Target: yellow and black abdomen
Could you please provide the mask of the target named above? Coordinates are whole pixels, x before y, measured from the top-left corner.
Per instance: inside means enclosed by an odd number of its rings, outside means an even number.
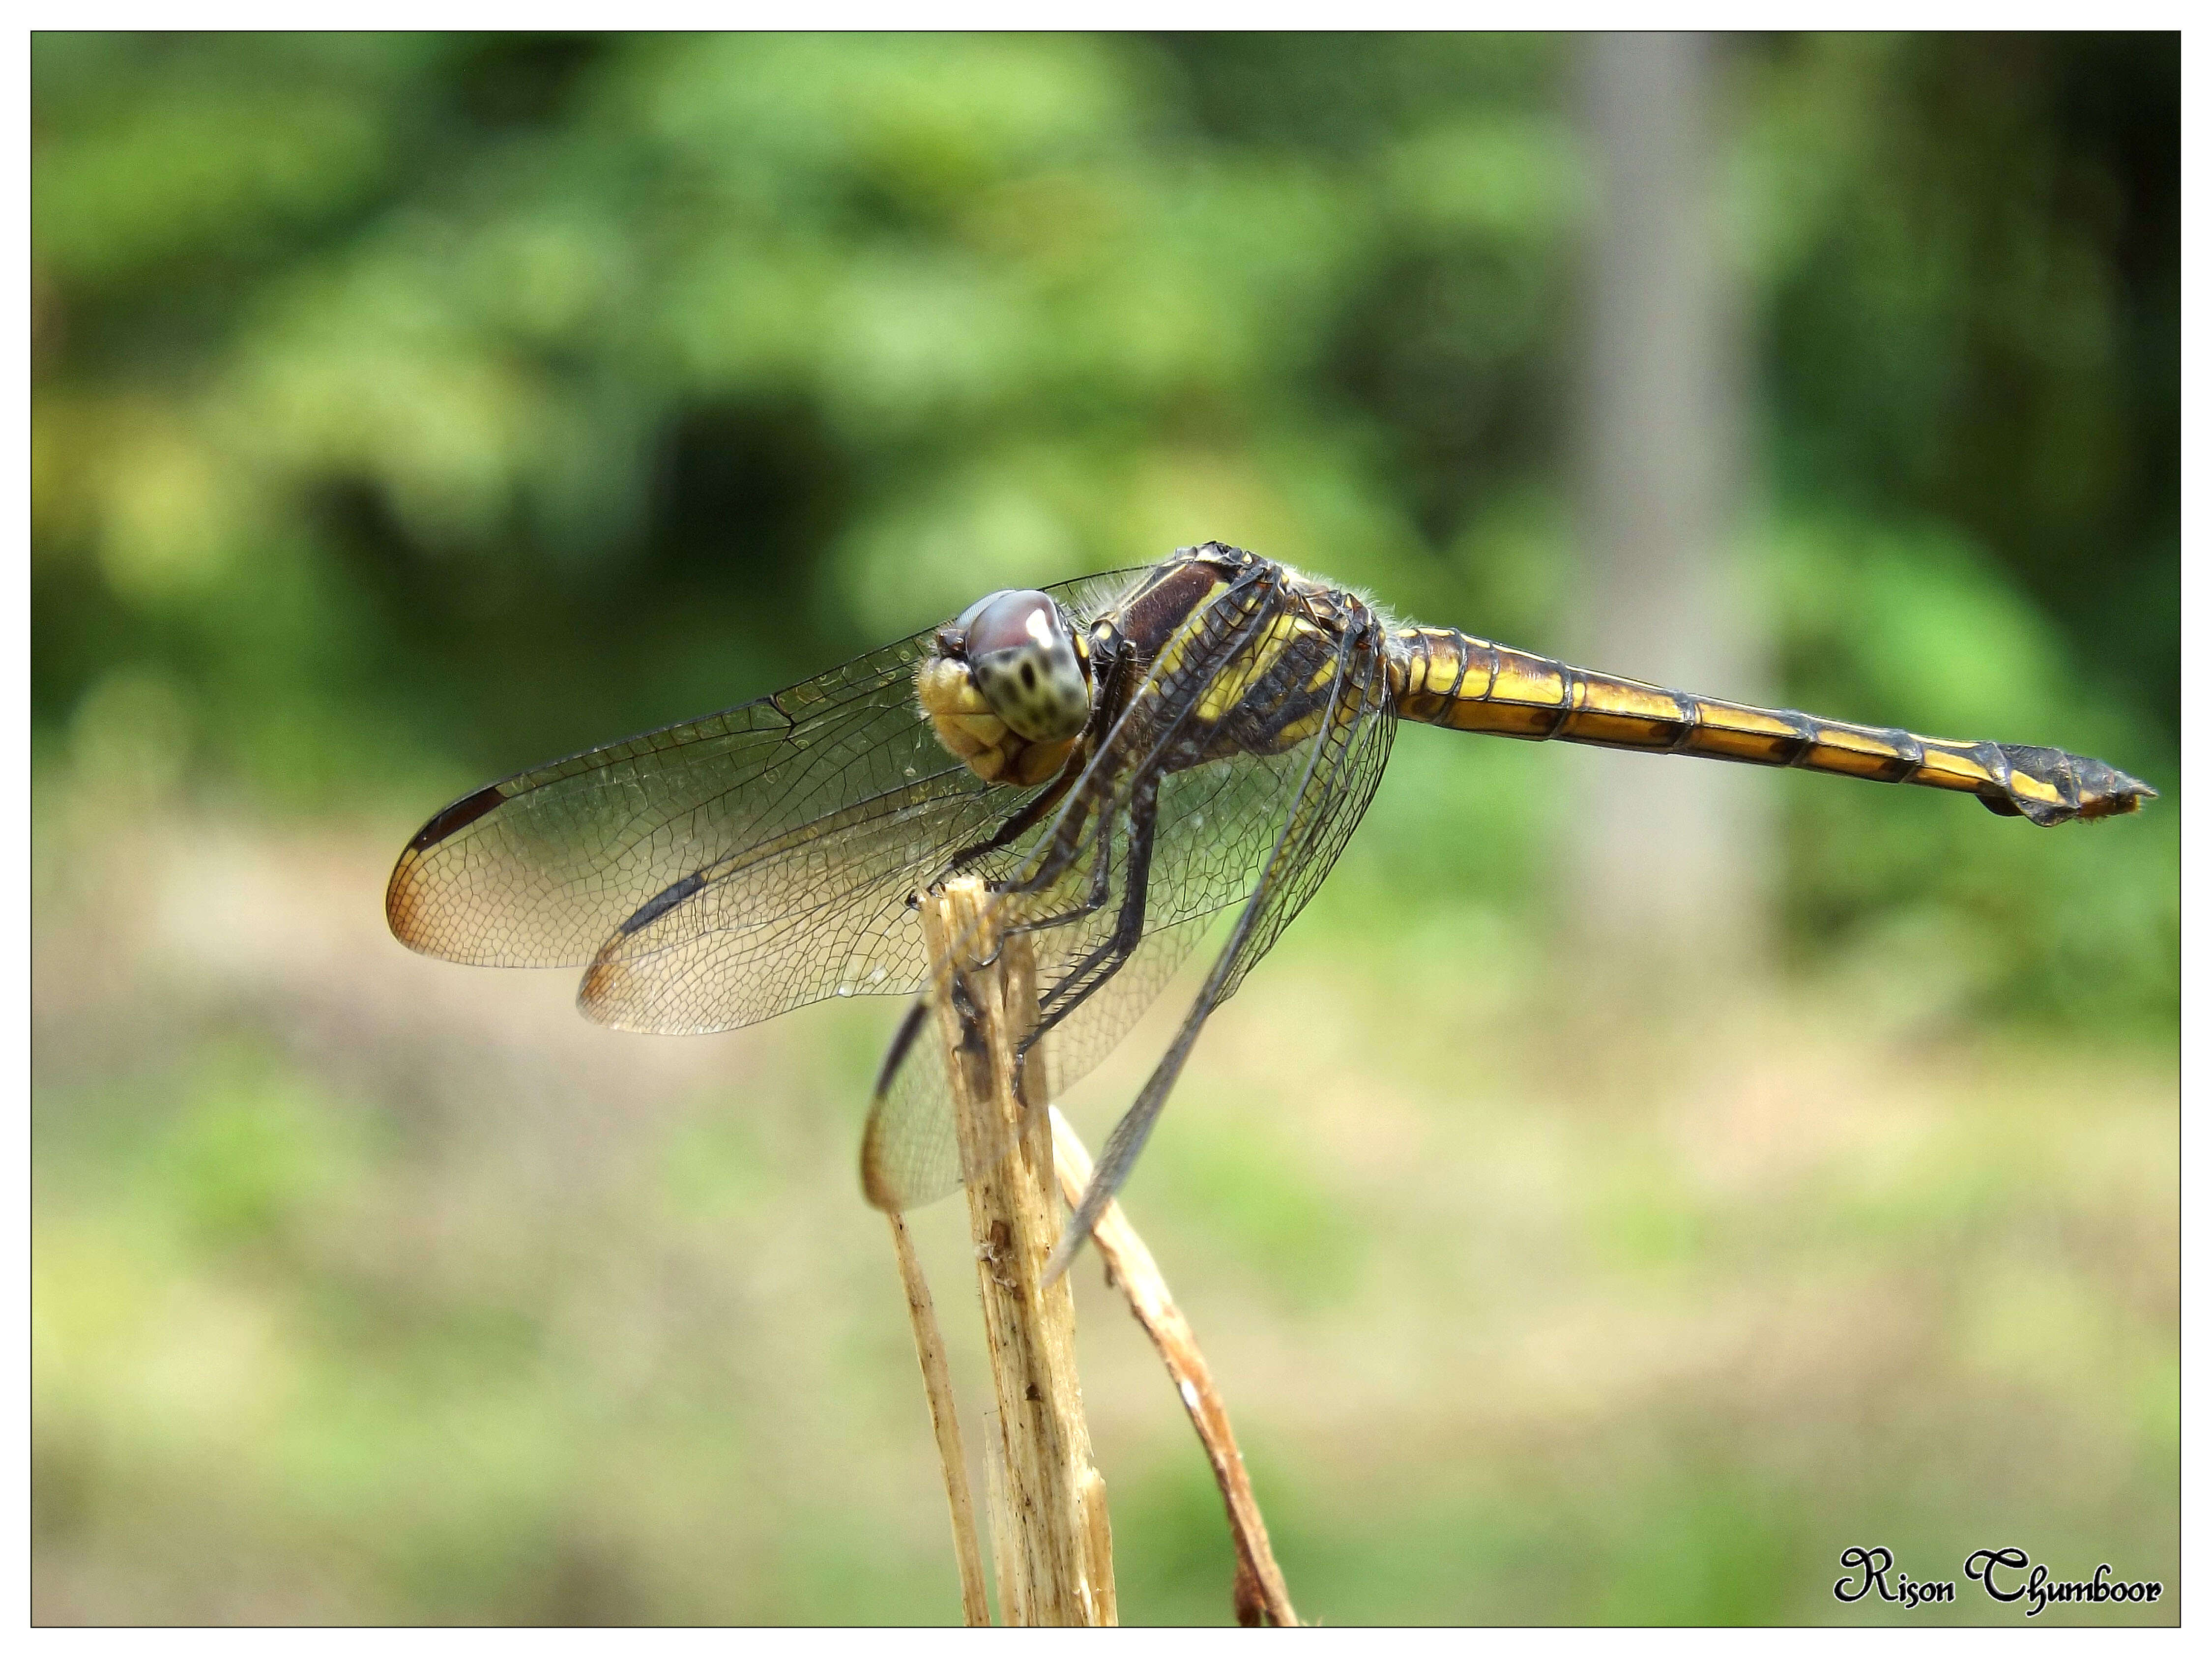
[[[1391,638],[1391,685],[1401,718],[1459,730],[1701,757],[1972,793],[1994,811],[2045,825],[2133,811],[2155,791],[2101,762],[2051,748],[1942,739],[1719,700],[1589,671],[1443,629],[1403,629]]]

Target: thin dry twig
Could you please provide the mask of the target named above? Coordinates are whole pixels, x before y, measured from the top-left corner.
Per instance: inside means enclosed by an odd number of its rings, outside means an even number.
[[[1004,1623],[1092,1626],[1113,1621],[1115,1607],[1103,1480],[1095,1468],[1075,1364],[1073,1297],[1064,1279],[1047,1285],[1042,1273],[1060,1228],[1051,1129],[1043,1109],[1024,1103],[1014,1088],[1013,1034],[1036,1024],[1036,972],[1025,937],[1000,938],[981,883],[967,877],[925,896],[921,909],[962,1152],[986,1334],[998,1410],[994,1489],[1004,1497],[990,1505]]]
[[[994,1565],[999,1587],[1000,1623],[1010,1627],[1028,1627],[1034,1624],[1018,1545],[1012,1528],[1000,1520],[1009,1513],[1004,1437],[1000,1412],[986,1412],[984,1442],[988,1513],[991,1516]]]
[[[975,1516],[944,1343],[926,1279],[900,1212],[886,1212],[905,1292],[933,1426],[945,1478],[960,1583],[963,1625],[987,1627],[991,1621],[976,1530]]]
[[[1166,1366],[1208,1457],[1225,1505],[1237,1560],[1234,1596],[1239,1624],[1289,1626],[1297,1623],[1223,1402],[1189,1324],[1178,1308],[1156,1261],[1117,1202],[1109,1203],[1091,1232],[1113,1282],[1117,1283]],[[1068,1206],[1078,1204],[1091,1177],[1092,1162],[1079,1138],[1055,1106],[1049,1112],[1056,1171]]]

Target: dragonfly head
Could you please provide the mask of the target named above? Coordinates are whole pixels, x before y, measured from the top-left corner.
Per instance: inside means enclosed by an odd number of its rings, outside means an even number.
[[[921,706],[942,745],[986,781],[1033,785],[1058,772],[1091,716],[1092,686],[1088,646],[1050,596],[1035,590],[1007,590],[987,595],[938,633],[934,650],[917,671],[917,690]]]

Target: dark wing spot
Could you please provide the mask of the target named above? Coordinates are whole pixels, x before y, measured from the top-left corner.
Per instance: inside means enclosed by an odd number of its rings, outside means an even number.
[[[504,799],[496,785],[489,786],[447,806],[424,825],[410,843],[410,849],[422,852],[494,810]]]
[[[874,1096],[879,1098],[888,1094],[932,1006],[926,998],[916,998],[908,1009],[883,1060],[873,1091]]]
[[[623,937],[634,934],[702,889],[706,884],[706,878],[702,872],[695,872],[682,878],[650,900],[623,924],[619,931]]]

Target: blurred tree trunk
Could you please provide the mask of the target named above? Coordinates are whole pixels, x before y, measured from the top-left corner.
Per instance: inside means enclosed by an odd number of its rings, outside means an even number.
[[[1766,695],[1762,630],[1733,563],[1744,474],[1745,346],[1742,307],[1721,234],[1716,43],[1702,34],[1593,34],[1581,46],[1580,108],[1598,190],[1588,260],[1578,489],[1585,550],[1573,647],[1591,666],[1692,690],[1755,700]],[[1772,778],[1749,768],[1585,750],[1573,763],[1579,798],[1569,837],[1571,914],[1586,943],[1632,969],[1663,964],[1741,973],[1764,953],[1772,854]]]

